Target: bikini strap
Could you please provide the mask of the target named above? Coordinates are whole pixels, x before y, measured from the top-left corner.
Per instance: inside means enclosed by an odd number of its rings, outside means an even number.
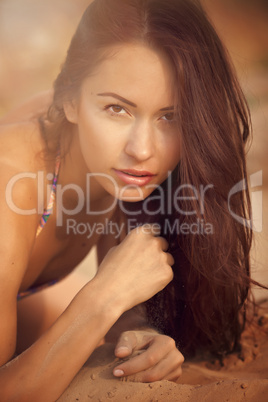
[[[55,169],[54,173],[53,182],[51,188],[50,198],[46,209],[45,209],[43,214],[40,220],[38,228],[37,227],[36,237],[39,235],[46,223],[49,217],[52,213],[53,212],[53,208],[56,196],[56,191],[58,178],[61,160],[60,150],[58,150],[55,163]]]

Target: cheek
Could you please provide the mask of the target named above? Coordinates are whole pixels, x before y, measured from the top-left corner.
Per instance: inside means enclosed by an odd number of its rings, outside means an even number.
[[[164,156],[164,162],[168,170],[174,170],[174,169],[179,162],[181,157],[181,144],[180,139],[176,138],[174,138],[174,139],[166,143],[165,147]],[[162,152],[163,154],[163,149]]]
[[[174,153],[172,159],[171,157],[171,162],[172,166],[171,170],[175,170],[174,169],[178,164],[181,158],[181,152],[179,146]]]
[[[101,153],[107,150],[116,150],[121,144],[122,140],[122,136],[119,129],[106,119],[95,112],[91,113],[85,114],[79,125],[79,131],[81,139],[81,142],[85,143],[89,146],[95,149],[99,149]]]
[[[89,155],[95,159],[101,158],[101,156],[110,145],[109,135],[107,135],[107,131],[105,125],[101,124],[101,122],[96,121],[97,119],[93,117],[92,119],[88,118],[84,118],[81,122],[80,120],[78,127],[80,146],[83,153]]]

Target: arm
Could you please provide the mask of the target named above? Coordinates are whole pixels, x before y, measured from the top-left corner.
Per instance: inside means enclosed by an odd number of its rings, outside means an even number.
[[[93,350],[101,338],[117,318],[115,308],[110,311],[103,306],[110,302],[108,291],[106,300],[101,291],[102,283],[91,284],[87,292],[83,291],[64,313],[55,325],[37,342],[22,355],[8,363],[14,353],[16,344],[16,298],[22,279],[25,274],[29,257],[34,240],[37,223],[37,215],[25,216],[13,213],[5,201],[5,183],[8,179],[8,175],[12,175],[7,166],[1,165],[1,183],[0,187],[1,201],[1,209],[0,243],[1,255],[0,280],[1,287],[0,298],[0,366],[0,378],[1,400],[5,401],[44,400],[44,401],[57,399],[70,382],[87,357]],[[13,198],[15,203],[21,207],[33,207],[35,202],[33,189],[30,182],[22,183],[14,188]],[[95,304],[95,310],[90,312],[88,306]],[[31,198],[33,205],[28,204]],[[24,201],[20,201],[22,197]]]
[[[135,329],[147,326],[147,322],[146,317],[143,310],[141,306],[135,306],[134,308],[125,312],[116,322],[108,332],[105,337],[105,342],[111,342],[115,343],[118,339],[121,333],[124,331]],[[100,265],[108,252],[112,248],[120,244],[120,240],[122,241],[126,234],[120,239],[116,239],[112,234],[106,234],[101,236],[98,242],[97,247],[97,255],[98,265]],[[110,219],[115,219],[117,214],[115,211],[115,215]]]
[[[100,282],[92,281],[76,296],[69,306],[52,327],[34,344],[21,355],[1,367],[0,372],[1,401],[17,401],[21,402],[31,400],[45,401],[56,400],[67,387],[76,374],[99,343],[100,340],[117,319],[121,312],[113,303],[109,290],[104,288]],[[14,321],[15,311],[13,311],[13,321],[9,318],[7,322],[10,326],[10,331],[14,346],[15,334],[15,327],[10,324]],[[8,338],[5,343],[1,334],[1,355],[8,342]],[[106,293],[106,298],[102,292]],[[90,307],[94,305],[94,310]]]
[[[0,180],[0,211],[2,219],[0,229],[1,264],[0,269],[0,318],[0,385],[2,401],[22,401],[35,400],[41,401],[56,400],[66,388],[101,340],[123,312],[142,302],[164,287],[172,278],[172,257],[163,251],[167,248],[164,240],[154,238],[151,234],[145,234],[135,231],[128,236],[122,244],[110,251],[102,263],[95,278],[81,289],[61,316],[34,344],[18,357],[9,361],[14,353],[16,344],[16,297],[21,283],[26,271],[29,258],[34,242],[38,216],[25,216],[16,214],[9,209],[4,200],[8,168],[1,165],[2,174]],[[28,208],[32,207],[36,202],[33,189],[25,188],[22,181],[22,188],[17,189],[14,195],[16,203],[25,202]],[[147,261],[146,266],[141,270],[141,261]]]
[[[182,372],[181,368],[184,358],[177,348],[173,339],[167,336],[161,334],[155,329],[151,328],[148,324],[144,307],[141,304],[126,312],[120,317],[108,332],[105,337],[105,341],[116,343],[115,352],[115,356],[123,359],[128,358],[129,360],[119,365],[114,369],[113,374],[117,377],[121,377],[135,375],[135,381],[150,382],[165,379],[172,381],[177,381]],[[109,235],[102,236],[97,246],[98,262],[100,264],[108,250],[118,244],[120,241]],[[136,355],[137,352],[143,353]]]

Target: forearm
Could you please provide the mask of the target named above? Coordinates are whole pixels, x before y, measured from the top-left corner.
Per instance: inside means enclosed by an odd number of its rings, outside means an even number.
[[[109,329],[120,316],[120,312],[114,309],[109,296],[100,291],[99,287],[93,281],[83,288],[69,306],[52,327],[34,344],[21,355],[4,366],[0,370],[1,401],[7,401],[11,400],[20,402],[32,400],[49,402],[57,399],[67,387],[74,377]]]
[[[159,332],[150,326],[147,319],[144,305],[141,304],[124,313],[116,322],[108,332],[105,337],[106,342],[110,342],[115,343],[118,339],[122,332],[134,330],[146,330],[152,332]]]

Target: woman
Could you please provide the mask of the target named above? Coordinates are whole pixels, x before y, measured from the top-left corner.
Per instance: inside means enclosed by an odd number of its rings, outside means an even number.
[[[204,349],[221,355],[237,348],[245,319],[245,305],[251,280],[249,274],[250,227],[233,218],[238,215],[244,223],[250,215],[249,191],[232,193],[232,189],[243,179],[247,184],[244,145],[249,135],[248,110],[225,51],[202,9],[195,1],[173,0],[95,0],[87,9],[72,40],[65,63],[55,83],[53,101],[47,113],[30,122],[3,125],[1,129],[1,240],[2,254],[1,277],[1,360],[0,385],[2,400],[56,400],[109,330],[124,331],[118,341],[115,352],[118,357],[130,356],[133,350],[144,350],[141,354],[118,366],[113,375],[121,376],[137,373],[142,381],[175,380],[180,376],[183,359],[181,352],[191,354],[197,349]],[[83,258],[97,243],[100,265],[95,278],[79,290],[66,309],[37,340],[20,355],[12,359],[16,349],[17,298],[20,311],[20,299],[66,276]],[[131,327],[121,314],[144,302],[140,317]]]

